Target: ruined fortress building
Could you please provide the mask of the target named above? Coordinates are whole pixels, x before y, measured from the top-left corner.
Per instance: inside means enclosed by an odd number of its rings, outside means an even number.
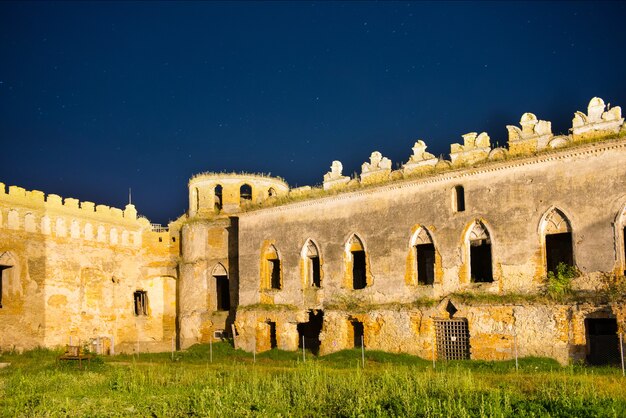
[[[237,348],[257,352],[270,349],[297,350],[303,344],[320,355],[365,344],[366,348],[415,354],[424,358],[501,360],[513,357],[516,346],[520,356],[547,356],[562,361],[610,362],[618,357],[617,333],[626,331],[626,296],[623,291],[626,260],[626,130],[619,106],[608,110],[601,99],[593,98],[586,113],[576,112],[569,135],[553,136],[550,123],[525,112],[518,126],[509,126],[508,148],[493,148],[487,133],[463,135],[463,144],[452,144],[449,161],[432,156],[423,141],[417,141],[407,162],[397,171],[380,152],[373,152],[356,179],[342,175],[342,163],[334,160],[320,187],[290,188],[282,179],[252,174],[203,173],[189,180],[189,211],[167,227],[151,224],[129,204],[124,210],[0,184],[0,349],[64,346],[71,339],[103,353],[168,350],[174,340],[180,348],[232,336]],[[571,279],[572,295],[545,296],[550,275],[557,274],[561,263],[576,267],[579,275]]]

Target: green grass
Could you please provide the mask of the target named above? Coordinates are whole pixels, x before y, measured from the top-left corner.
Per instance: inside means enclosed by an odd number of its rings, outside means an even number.
[[[322,357],[307,356],[307,362],[302,361],[301,353],[275,350],[257,355],[255,363],[251,354],[236,350],[226,343],[215,343],[213,347],[213,362],[209,362],[209,346],[199,345],[175,354],[173,362],[170,353],[98,357],[79,371],[77,364],[57,361],[60,352],[40,349],[21,354],[5,353],[0,355],[0,362],[11,362],[11,367],[0,369],[0,417],[51,416],[117,417],[128,416],[176,417],[181,416],[269,416],[340,417],[375,416],[466,417],[483,416],[506,417],[626,417],[626,381],[618,368],[589,368],[578,365],[562,367],[553,360],[538,358],[520,359],[517,373],[514,361],[498,362],[473,361],[439,362],[433,370],[431,362],[410,355],[367,351],[365,369],[361,365],[361,350],[346,350]]]

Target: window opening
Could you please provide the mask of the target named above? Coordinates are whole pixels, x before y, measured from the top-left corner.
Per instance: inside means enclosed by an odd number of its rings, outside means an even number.
[[[567,232],[567,233],[554,234],[546,235],[545,239],[546,241],[546,270],[556,273],[557,264],[563,263],[573,267],[572,240],[571,233]]]
[[[310,258],[311,266],[312,287],[320,287],[321,285],[321,276],[320,261],[319,257],[315,256]]]
[[[456,212],[461,212],[465,211],[465,203],[464,190],[463,186],[455,186],[454,189],[454,208]]]
[[[545,219],[545,227],[544,231],[545,237],[546,267],[547,272],[551,271],[556,273],[556,269],[559,263],[563,263],[570,266],[574,266],[573,259],[573,243],[570,224],[562,212],[557,209],[553,209]]]
[[[217,305],[216,307],[218,311],[226,311],[230,310],[230,296],[229,281],[227,275],[215,275],[216,291],[216,299]]]
[[[417,272],[418,284],[427,285],[432,285],[434,282],[435,260],[435,248],[433,244],[424,244],[416,245],[415,249],[417,268]]]
[[[587,363],[594,365],[619,364],[621,360],[620,356],[619,339],[617,332],[617,320],[614,318],[585,318],[585,327],[587,339]]]
[[[147,316],[147,291],[134,291],[134,311],[136,316]]]
[[[270,197],[274,197],[276,196],[276,192],[274,188],[269,188],[268,191],[268,196]]]
[[[470,252],[470,277],[473,282],[493,282],[491,242],[488,232],[482,223],[476,221],[476,223],[470,234],[469,240]]]
[[[2,306],[3,301],[3,286],[5,279],[5,271],[6,271],[12,267],[10,266],[0,266],[0,308],[4,307]]]
[[[277,348],[277,343],[276,326],[276,322],[270,321],[267,322],[269,329],[270,349],[274,349]]]
[[[219,210],[223,209],[222,208],[222,187],[221,185],[217,185],[214,190],[214,196],[215,194],[214,203],[214,207]]]
[[[252,200],[252,188],[249,184],[245,184],[240,187],[240,204]]]
[[[319,354],[320,340],[320,335],[323,323],[323,311],[316,311],[310,310],[308,313],[308,322],[304,323],[299,323],[297,327],[299,338],[299,348],[302,349],[302,341],[304,337],[305,349],[310,350],[315,355]]]
[[[361,250],[356,251],[351,252],[353,260],[353,289],[362,289],[366,287],[366,264],[365,251]]]
[[[355,320],[351,321],[351,323],[352,328],[353,332],[353,347],[356,348],[360,348],[365,345],[364,344],[364,326],[362,322]]]
[[[271,284],[271,288],[274,289],[280,289],[281,287],[280,274],[280,260],[278,259],[271,259],[267,261],[270,263]]]
[[[450,319],[446,320],[435,320],[436,343],[437,359],[442,360],[465,360],[470,358],[470,338],[467,321],[466,319]]]
[[[305,284],[314,287],[321,287],[321,268],[319,254],[318,250],[316,246],[312,241],[308,241],[305,248],[303,258],[304,256],[305,267],[306,271]]]

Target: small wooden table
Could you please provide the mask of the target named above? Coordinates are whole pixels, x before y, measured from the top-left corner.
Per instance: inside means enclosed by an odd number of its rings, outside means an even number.
[[[59,360],[68,361],[73,361],[77,360],[79,363],[79,369],[82,369],[82,360],[87,360],[90,364],[91,355],[83,353],[80,346],[75,346],[67,345],[65,353],[59,357]]]

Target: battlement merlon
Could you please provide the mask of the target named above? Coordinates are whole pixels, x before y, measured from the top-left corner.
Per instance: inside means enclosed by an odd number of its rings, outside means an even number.
[[[74,198],[64,198],[55,194],[45,194],[41,191],[35,190],[30,191],[18,186],[9,186],[7,191],[4,183],[0,183],[0,203],[10,207],[22,206],[34,210],[40,210],[48,212],[53,212],[71,217],[79,217],[101,222],[122,224],[126,225],[131,224],[137,227],[146,227],[145,222],[141,219],[137,219],[137,211],[134,205],[129,204],[123,209],[112,207],[105,205],[97,205],[93,202],[85,201],[82,202]]]
[[[621,113],[621,108],[618,106],[605,110],[607,107],[601,98],[595,97],[590,100],[586,114],[579,111],[576,112],[572,121],[571,135],[574,142],[583,140],[601,138],[610,135],[618,134],[623,129],[624,119]]]

